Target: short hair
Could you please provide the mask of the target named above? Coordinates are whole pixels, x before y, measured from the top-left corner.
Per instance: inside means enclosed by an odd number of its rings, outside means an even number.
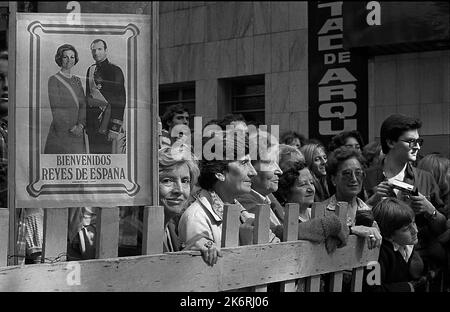
[[[181,104],[175,104],[168,107],[167,108],[161,119],[163,125],[163,129],[168,130],[170,129],[169,122],[173,121],[173,117],[177,114],[189,113],[188,109]]]
[[[304,162],[299,161],[292,164],[283,171],[283,174],[279,178],[278,188],[274,195],[280,203],[280,204],[284,205],[287,201],[287,199],[291,191],[292,186],[294,185],[300,174],[299,171],[303,170],[303,169],[307,168]]]
[[[412,117],[400,114],[393,114],[384,120],[381,126],[380,131],[380,139],[383,153],[386,154],[388,153],[390,149],[387,143],[387,140],[397,141],[400,136],[406,131],[420,129],[422,125],[421,121],[417,118]]]
[[[195,157],[191,152],[189,147],[184,144],[178,145],[176,144],[172,146],[166,146],[162,148],[158,151],[159,169],[160,174],[163,172],[180,165],[185,164],[188,166],[190,175],[190,182],[191,192],[193,191],[194,187],[197,183],[200,172],[197,159]]]
[[[427,155],[420,160],[417,165],[417,168],[430,172],[433,176],[436,182],[439,187],[440,196],[443,200],[450,192],[450,183],[449,179],[450,173],[450,159],[445,157],[439,153],[433,153]]]
[[[324,153],[326,153],[326,149],[325,148],[322,144],[316,143],[310,144],[312,143],[308,143],[300,148],[300,150],[304,156],[305,158],[306,164],[310,169],[314,161],[314,154],[318,149],[322,149]]]
[[[65,44],[59,47],[58,47],[57,51],[55,55],[55,60],[56,64],[60,67],[62,66],[62,62],[63,54],[65,51],[73,51],[75,55],[75,64],[77,64],[79,60],[78,55],[78,53],[74,46],[73,46],[69,44]]]
[[[281,144],[279,146],[279,166],[283,172],[293,166],[297,163],[299,162],[303,163],[303,166],[306,166],[306,163],[305,158],[301,151],[295,147],[289,145]]]
[[[101,39],[96,39],[94,40],[93,40],[90,46],[92,49],[92,45],[96,44],[94,43],[102,42],[105,50],[107,49],[107,45],[105,41]]]
[[[200,187],[208,191],[212,190],[218,180],[217,181],[216,173],[222,173],[227,172],[229,163],[236,161],[240,155],[248,155],[249,151],[248,140],[248,136],[238,135],[236,131],[222,131],[213,133],[210,137],[203,137],[203,153],[205,153],[204,147],[207,143],[212,146],[211,152],[221,157],[221,159],[206,159],[205,154],[200,161],[200,175],[198,181]],[[231,140],[233,140],[232,150],[232,155],[227,155],[227,150],[230,144],[226,143]],[[220,145],[223,147],[221,151],[216,151],[215,148]],[[227,156],[233,156],[230,160]]]
[[[283,133],[280,138],[280,143],[288,145],[290,145],[295,138],[299,139],[301,146],[305,145],[306,141],[306,140],[305,136],[294,131],[287,131]]]
[[[347,138],[351,137],[357,140],[357,141],[360,146],[361,151],[363,149],[364,143],[361,135],[357,130],[353,130],[351,131],[344,131],[338,134],[333,137],[332,138],[329,144],[328,151],[330,152],[341,146],[345,146]]]
[[[349,159],[353,158],[357,159],[360,163],[362,168],[364,167],[365,161],[364,157],[362,156],[361,152],[356,149],[347,147],[346,146],[342,146],[332,151],[328,156],[328,160],[326,166],[326,170],[328,174],[332,176],[336,176],[340,165],[345,161]]]
[[[392,236],[395,231],[409,224],[414,221],[415,215],[413,210],[404,202],[399,199],[392,197],[388,197],[381,201],[376,206],[372,208],[373,216],[379,227],[382,236],[388,238]]]

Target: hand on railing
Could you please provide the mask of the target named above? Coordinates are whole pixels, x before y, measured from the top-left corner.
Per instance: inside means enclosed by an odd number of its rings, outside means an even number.
[[[217,263],[218,257],[222,257],[222,252],[221,252],[219,247],[211,240],[207,238],[203,237],[188,245],[186,245],[185,250],[196,250],[201,252],[202,259],[210,266],[212,266]]]
[[[368,248],[371,249],[376,248],[381,246],[382,238],[382,237],[378,228],[375,221],[374,222],[375,226],[370,227],[364,226],[352,226],[351,229],[351,234],[354,234],[358,236],[367,238],[368,244]]]

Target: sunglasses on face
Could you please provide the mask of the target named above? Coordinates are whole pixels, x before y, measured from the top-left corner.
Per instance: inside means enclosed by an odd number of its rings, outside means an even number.
[[[365,177],[365,173],[363,170],[359,169],[358,169],[354,171],[350,170],[344,170],[340,173],[342,177],[348,180],[350,180],[353,178],[353,174],[357,179],[362,179]]]
[[[424,142],[423,138],[419,138],[417,139],[413,139],[403,140],[399,140],[407,143],[408,143],[410,148],[412,148],[416,146],[417,145],[419,145],[419,147],[422,147]]]

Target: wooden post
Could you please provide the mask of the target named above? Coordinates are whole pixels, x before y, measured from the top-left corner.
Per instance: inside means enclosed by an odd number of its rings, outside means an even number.
[[[362,287],[364,268],[362,267],[358,268],[354,268],[352,271],[351,291],[352,292],[360,292],[362,291]]]
[[[343,272],[333,272],[335,273],[330,273],[330,291],[333,292],[341,292],[342,290],[343,276]],[[335,212],[341,221],[342,224],[345,225],[347,220],[348,203],[346,202],[338,202],[336,206],[336,208]]]
[[[163,252],[164,226],[164,208],[161,206],[144,206],[143,228],[142,255],[158,254]]]
[[[253,244],[264,244],[269,242],[270,215],[270,206],[267,204],[259,204],[256,206],[255,217],[255,221],[253,237]],[[263,285],[259,286],[255,286],[254,289],[255,292],[267,292],[267,285]]]
[[[15,103],[16,77],[16,32],[16,23],[17,1],[9,1],[9,14],[8,37],[8,81],[9,85],[8,114],[8,186],[8,197],[9,219],[9,242],[8,251],[9,255],[16,255],[17,227],[15,200],[15,164],[16,144],[14,144],[16,135],[15,130],[15,123],[16,107]],[[17,265],[19,260],[15,257],[11,257],[8,261],[8,265]]]
[[[118,256],[119,228],[119,207],[102,207],[98,209],[97,215],[96,244],[96,258],[100,259],[103,258],[113,258]]]
[[[222,230],[222,238],[221,247],[234,247],[239,246],[239,227],[240,223],[239,219],[240,215],[240,209],[237,205],[231,204],[225,204],[224,207],[223,219]]]
[[[283,242],[292,241],[298,240],[299,206],[298,204],[288,203],[284,209],[284,219],[283,223],[284,227],[283,236]],[[281,292],[296,292],[296,280],[291,281],[281,282],[280,289]]]
[[[9,221],[9,213],[8,209],[4,208],[0,208],[0,267],[6,266],[7,264],[8,249]]]
[[[309,292],[319,292],[320,290],[320,282],[321,276],[319,275],[317,276],[313,276],[306,278],[306,291]],[[326,208],[322,205],[318,205],[317,203],[313,203],[311,211],[311,218],[320,217],[324,215],[325,211]]]
[[[43,241],[41,262],[64,261],[66,260],[67,246],[68,224],[68,208],[47,208],[42,210],[44,210],[43,227]]]

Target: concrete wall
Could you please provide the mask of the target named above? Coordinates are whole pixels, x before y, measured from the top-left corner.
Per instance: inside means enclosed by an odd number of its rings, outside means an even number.
[[[280,131],[292,129],[308,135],[307,111],[308,107],[307,62],[307,2],[198,2],[160,2],[160,84],[190,81],[196,81],[196,114],[202,116],[205,121],[218,117],[218,103],[222,97],[222,90],[218,79],[250,75],[265,74],[266,112],[266,124],[280,124]]]
[[[372,59],[369,66],[369,138],[379,138],[379,131],[381,124],[386,117],[393,113],[400,113],[420,118],[423,124],[419,134],[426,140],[421,153],[440,152],[450,156],[450,50],[378,56]]]

